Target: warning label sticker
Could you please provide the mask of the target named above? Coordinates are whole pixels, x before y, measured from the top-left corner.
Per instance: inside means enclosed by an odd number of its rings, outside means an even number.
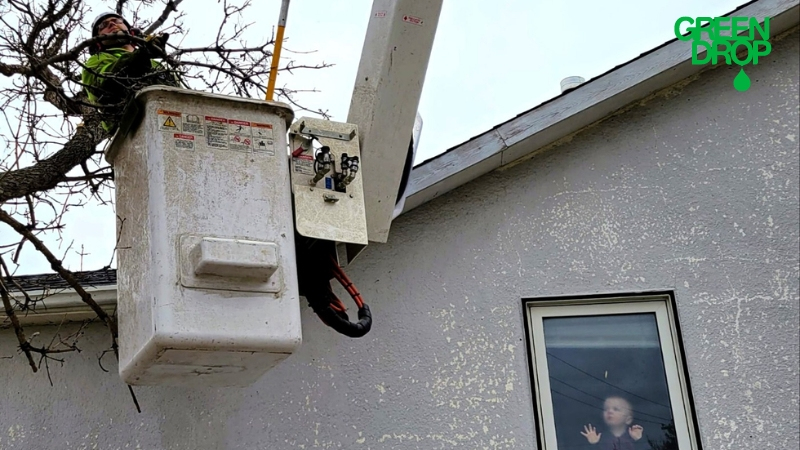
[[[244,151],[250,151],[252,148],[252,139],[250,136],[240,135],[230,135],[229,147],[231,150]]]
[[[214,148],[228,149],[228,120],[224,118],[205,116],[205,127],[207,146]]]
[[[270,138],[269,139],[265,138],[254,138],[254,150],[255,152],[268,154],[270,157],[275,155],[274,145],[274,141]]]
[[[175,143],[175,147],[178,149],[194,150],[194,142],[195,138],[193,135],[187,134],[175,133],[174,136]]]
[[[203,117],[199,115],[191,114],[184,114],[182,117],[182,132],[185,133],[197,135],[202,136],[204,135],[203,124]]]
[[[403,17],[403,21],[407,23],[413,24],[418,26],[422,26],[424,21],[420,18],[412,16],[406,15]]]
[[[243,135],[252,136],[250,122],[246,121],[237,120],[229,119],[228,121],[229,133],[232,135]]]
[[[229,147],[231,150],[244,151],[250,151],[252,148],[252,136],[250,122],[238,120],[230,119],[228,121],[229,143]]]
[[[273,138],[273,126],[270,124],[257,123],[253,122],[251,123],[252,135],[255,138]]]
[[[273,135],[273,125],[269,124],[252,122],[251,127],[253,139],[254,151],[256,152],[265,153],[271,156],[275,155]]]
[[[293,158],[295,172],[307,175],[314,175],[315,173],[313,167],[313,157],[309,155],[300,155]]]
[[[164,131],[180,131],[181,129],[182,116],[180,112],[159,109],[157,110],[158,118],[159,130]]]

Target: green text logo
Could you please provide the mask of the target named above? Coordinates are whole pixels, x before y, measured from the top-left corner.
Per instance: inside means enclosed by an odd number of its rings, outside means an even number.
[[[699,17],[695,19],[688,17],[682,17],[675,22],[674,31],[677,39],[684,41],[692,40],[692,65],[701,65],[709,63],[718,64],[723,58],[727,65],[736,64],[742,67],[739,73],[735,78],[733,83],[735,88],[740,91],[745,91],[749,89],[751,82],[743,68],[747,64],[757,65],[759,57],[768,55],[772,49],[769,40],[769,16],[765,18],[762,26],[756,18],[748,17]],[[685,23],[689,25],[684,32],[690,32],[684,36],[680,29]],[[700,59],[697,54],[702,51],[701,48],[705,50],[705,58]],[[706,33],[711,42],[702,39],[702,33]]]

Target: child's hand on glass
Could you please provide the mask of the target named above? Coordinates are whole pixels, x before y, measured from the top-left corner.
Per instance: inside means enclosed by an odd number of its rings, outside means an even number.
[[[588,426],[584,426],[584,432],[580,432],[587,440],[591,444],[596,444],[600,439],[601,433],[597,433],[595,428],[590,424]],[[641,431],[638,436],[641,437]]]
[[[629,433],[632,439],[636,440],[637,441],[642,438],[643,432],[643,427],[642,427],[638,425],[633,425],[635,426],[629,427]]]

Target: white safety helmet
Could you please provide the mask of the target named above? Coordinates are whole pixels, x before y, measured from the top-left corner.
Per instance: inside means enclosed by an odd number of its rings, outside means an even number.
[[[125,18],[119,14],[115,12],[111,11],[107,11],[98,15],[95,19],[92,24],[92,37],[96,37],[99,33],[98,26],[101,22],[107,18],[112,17],[116,17],[122,19],[129,31],[131,28],[131,26]]]
[[[135,36],[139,35],[138,33],[123,16],[112,11],[107,11],[98,15],[92,23],[91,34],[93,38],[99,35],[98,27],[102,21],[110,17],[117,17],[122,19],[128,30],[128,34]],[[103,50],[103,44],[98,42],[89,48],[89,53],[93,55]]]

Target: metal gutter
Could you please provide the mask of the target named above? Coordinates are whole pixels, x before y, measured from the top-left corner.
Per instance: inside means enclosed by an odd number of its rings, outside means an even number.
[[[37,300],[35,310],[25,312],[16,310],[17,317],[23,326],[42,325],[58,325],[62,323],[87,320],[95,318],[96,314],[81,300],[80,296],[71,289],[63,289],[55,292],[42,290],[32,291],[25,291],[33,300]],[[111,314],[115,312],[117,301],[117,284],[112,284],[94,287],[87,287],[86,290],[103,310]],[[0,323],[0,328],[10,327],[10,321],[6,315]],[[12,291],[12,294],[19,294]]]

